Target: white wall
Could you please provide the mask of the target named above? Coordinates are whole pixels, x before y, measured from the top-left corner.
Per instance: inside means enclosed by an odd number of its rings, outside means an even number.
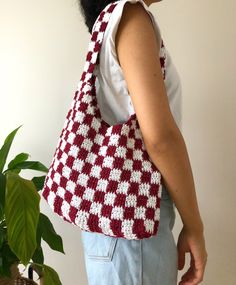
[[[235,119],[236,101],[235,75],[236,71],[236,34],[234,13],[236,9],[235,0],[165,1],[150,6],[159,24],[166,47],[169,51],[181,76],[183,89],[183,133],[187,146],[195,179],[196,189],[200,208],[205,227],[206,242],[209,256],[203,284],[226,285],[236,285],[235,267],[236,263],[235,195],[236,145]],[[30,0],[0,0],[0,131],[1,143],[8,133],[19,125],[23,124],[16,137],[12,148],[11,157],[21,151],[29,152],[32,159],[41,161],[49,165],[72,98],[80,78],[90,37],[84,24],[75,0],[64,1],[60,0],[40,1]],[[79,229],[63,221],[51,212],[43,199],[41,205],[42,211],[48,215],[63,238],[66,255],[53,252],[45,245],[45,262],[52,266],[59,272],[63,285],[77,284],[86,285],[86,275]],[[180,218],[178,214],[174,231],[176,242],[181,226]],[[30,176],[36,172],[25,172],[25,177]],[[179,273],[179,278],[187,268],[187,264],[184,270]]]

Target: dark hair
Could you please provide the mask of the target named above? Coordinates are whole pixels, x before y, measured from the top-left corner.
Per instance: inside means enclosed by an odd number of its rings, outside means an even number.
[[[92,33],[92,29],[95,22],[101,11],[109,4],[113,2],[115,2],[115,0],[79,0],[79,2],[80,10],[84,18],[85,22],[86,25],[90,34]]]

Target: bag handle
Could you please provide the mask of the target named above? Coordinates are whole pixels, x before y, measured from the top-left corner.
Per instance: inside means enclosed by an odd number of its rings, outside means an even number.
[[[80,88],[83,83],[87,82],[91,82],[94,70],[99,58],[99,53],[101,48],[104,35],[106,28],[113,10],[119,1],[117,1],[109,4],[102,10],[97,19],[94,25],[94,27],[89,45],[88,52],[86,57],[86,61],[82,75],[80,80],[79,87]]]

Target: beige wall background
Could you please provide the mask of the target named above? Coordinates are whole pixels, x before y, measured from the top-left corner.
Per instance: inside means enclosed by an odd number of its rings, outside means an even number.
[[[236,2],[232,0],[165,1],[149,6],[159,23],[166,46],[170,53],[181,76],[183,91],[183,132],[192,165],[199,204],[205,226],[206,241],[209,257],[203,284],[208,285],[236,285],[236,235],[235,218],[236,198],[235,194],[236,176],[236,133],[235,129],[236,93],[236,56],[236,23],[235,18]],[[61,130],[74,93],[80,78],[90,37],[84,24],[75,0],[47,0],[42,1],[30,0],[0,0],[0,130],[1,144],[8,133],[19,125],[23,124],[15,139],[10,157],[21,151],[30,152],[32,160],[39,160],[49,166]],[[63,237],[66,256],[53,252],[44,244],[45,262],[55,268],[59,273],[63,285],[78,284],[87,285],[80,233],[79,229],[63,221],[52,212],[42,199],[40,209],[49,216],[57,231]],[[181,221],[177,212],[174,234],[176,241],[181,227]],[[188,267],[189,257],[184,270],[179,273],[179,279]],[[36,173],[24,172],[26,177]]]

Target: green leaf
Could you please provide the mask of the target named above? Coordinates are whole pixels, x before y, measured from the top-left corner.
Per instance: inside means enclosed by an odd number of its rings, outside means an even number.
[[[44,175],[45,176],[35,177],[32,179],[31,179],[33,182],[37,190],[37,191],[41,191],[44,185],[45,180],[46,176]]]
[[[1,277],[6,278],[11,278],[11,263],[8,262],[5,257],[0,257],[1,264],[0,267],[0,279],[1,281]],[[8,281],[10,281],[9,279]]]
[[[2,249],[3,245],[7,238],[7,231],[6,227],[3,226],[5,225],[1,225],[0,228],[0,250]]]
[[[43,240],[50,246],[50,248],[56,251],[58,251],[65,254],[63,247],[63,244],[61,236],[56,233],[52,224],[48,217],[41,213],[40,213],[38,226],[39,228],[39,233],[43,234],[42,235]]]
[[[42,162],[34,161],[24,161],[19,163],[15,165],[14,164],[14,169],[30,169],[48,173],[48,168],[41,163]]]
[[[43,277],[44,285],[62,285],[62,284],[56,271],[52,268],[44,264],[43,267]]]
[[[12,250],[21,261],[26,266],[31,258],[37,246],[36,239],[36,233],[40,210],[39,209],[40,196],[37,191],[32,181],[24,179],[17,174],[9,171],[6,175],[7,180],[6,185],[6,192],[5,211],[8,237],[9,245]]]
[[[21,172],[21,169],[9,169],[11,170],[8,169],[3,172],[5,174],[10,171],[15,173],[18,174]]]
[[[0,275],[6,277],[11,277],[11,271],[10,269],[12,264],[17,263],[19,260],[16,256],[11,250],[7,242],[4,242],[4,243],[0,251]],[[1,281],[0,283],[1,285]]]
[[[38,264],[43,264],[44,262],[44,257],[42,247],[39,245],[36,249],[32,257],[33,262],[40,263]]]
[[[7,262],[12,263],[19,261],[18,257],[17,257],[11,249],[8,243],[6,242],[8,241],[5,241],[3,246],[2,248],[2,252],[3,256]]]
[[[3,172],[4,167],[6,162],[9,151],[11,147],[11,145],[14,139],[15,135],[18,130],[22,125],[21,125],[13,131],[7,136],[1,149],[0,150],[0,172]]]
[[[15,165],[17,165],[19,163],[23,162],[27,160],[29,156],[29,154],[25,153],[22,153],[18,154],[13,160],[12,159],[8,165],[8,169],[14,169]]]
[[[38,263],[34,262],[30,262],[30,266],[33,270],[34,271],[38,274],[39,278],[41,278],[43,274],[43,264]]]
[[[1,172],[0,175],[0,221],[4,218],[4,214],[5,200],[5,193],[6,183],[6,179],[5,174],[4,176]]]

